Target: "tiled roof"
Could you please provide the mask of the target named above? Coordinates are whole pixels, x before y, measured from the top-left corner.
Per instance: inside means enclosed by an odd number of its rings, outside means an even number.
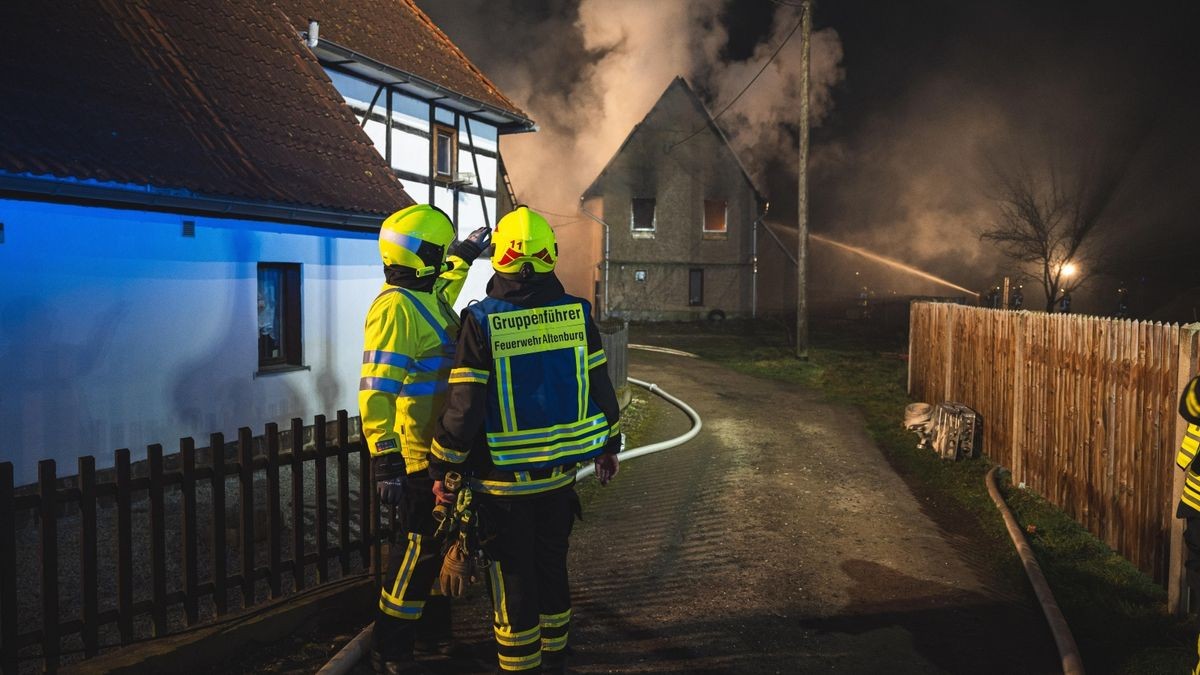
[[[275,4],[287,14],[298,32],[307,30],[309,19],[316,19],[319,24],[319,37],[355,51],[393,68],[412,74],[475,100],[524,118],[529,117],[500,91],[431,20],[412,0],[276,0]]]
[[[599,174],[582,194],[586,198],[596,196],[601,187],[602,180],[638,132],[664,105],[668,97],[675,91],[681,92],[692,105],[697,115],[711,132],[719,139],[740,170],[744,178],[754,193],[757,200],[761,202],[765,200],[749,173],[729,142],[728,138],[696,93],[682,77],[676,76],[641,121],[636,124]],[[699,132],[688,133],[678,130],[672,130],[683,136],[679,143],[686,141]]]
[[[345,212],[387,214],[411,202],[281,10],[251,2],[208,2],[204,0],[57,0],[53,2],[5,2],[0,10],[6,45],[0,52],[0,171],[187,190],[201,195],[294,205]]]

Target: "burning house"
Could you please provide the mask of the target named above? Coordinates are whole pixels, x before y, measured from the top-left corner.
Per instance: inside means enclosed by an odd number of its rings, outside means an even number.
[[[583,194],[583,209],[605,225],[595,275],[597,310],[603,315],[638,320],[683,320],[710,317],[750,317],[755,311],[755,227],[767,205],[711,114],[685,80],[676,77],[640,123],[636,125],[603,170]]]

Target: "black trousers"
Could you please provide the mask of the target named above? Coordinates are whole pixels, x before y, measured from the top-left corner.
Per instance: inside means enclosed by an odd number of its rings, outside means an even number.
[[[1184,564],[1189,587],[1196,593],[1200,595],[1200,515],[1193,512],[1185,516],[1185,528],[1183,538],[1188,554]]]
[[[431,490],[432,481],[424,471],[408,475],[403,502],[399,509],[401,537],[391,544],[387,572],[384,576],[373,634],[373,648],[387,661],[411,661],[416,639],[442,640],[450,637],[451,619],[449,598],[439,594],[431,596],[431,589],[442,564],[441,543],[432,536],[436,526],[432,516],[434,500]]]
[[[547,670],[560,668],[564,661],[571,617],[571,607],[567,563],[568,544],[574,521],[580,512],[579,500],[572,486],[540,495],[516,498],[503,498],[480,494],[480,519],[485,531],[492,538],[484,547],[492,561],[488,569],[488,581],[493,603],[493,624],[499,666],[502,671],[528,671],[540,669],[544,659]]]

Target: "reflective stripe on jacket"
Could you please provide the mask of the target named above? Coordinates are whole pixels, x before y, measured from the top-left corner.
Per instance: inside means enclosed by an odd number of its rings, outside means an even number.
[[[373,456],[398,452],[404,457],[408,474],[426,468],[437,414],[443,404],[458,331],[458,321],[450,307],[460,292],[469,267],[459,259],[453,258],[454,265],[437,280],[432,293],[385,285],[368,312],[364,332],[364,344],[358,399],[364,437]]]
[[[573,464],[596,456],[605,448],[610,432],[606,417],[589,395],[589,364],[603,356],[588,353],[586,330],[589,308],[586,301],[567,295],[545,306],[529,309],[492,297],[467,308],[481,328],[494,362],[487,391],[486,439],[494,467],[517,472]]]
[[[455,361],[449,380],[447,404],[439,420],[437,434],[431,450],[430,475],[439,480],[450,469],[470,476],[470,486],[477,492],[504,497],[530,496],[573,485],[577,464],[601,453],[619,451],[619,406],[607,370],[600,334],[589,316],[590,307],[586,301],[566,294],[553,273],[520,280],[496,275],[489,284],[488,298],[464,310]]]
[[[1200,514],[1200,472],[1194,460],[1200,447],[1200,376],[1191,380],[1185,388],[1181,398],[1179,409],[1181,415],[1189,424],[1184,434],[1176,459],[1177,466],[1186,471],[1185,479],[1176,516]],[[1195,513],[1188,514],[1189,510]]]

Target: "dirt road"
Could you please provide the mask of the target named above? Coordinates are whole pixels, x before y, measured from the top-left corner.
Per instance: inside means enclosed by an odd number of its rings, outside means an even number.
[[[702,433],[685,446],[628,462],[613,485],[595,490],[571,540],[574,607],[572,668],[580,672],[983,673],[1057,673],[1057,656],[1041,616],[1022,593],[994,592],[969,538],[940,529],[874,446],[855,411],[823,404],[796,386],[744,376],[703,360],[631,351],[631,376],[654,382],[694,407],[705,421]],[[485,591],[476,586],[474,601],[458,612],[458,631],[480,648],[479,668],[488,668]],[[667,439],[688,429],[687,417],[664,403],[655,434]],[[439,668],[461,672],[471,667],[461,662]]]

